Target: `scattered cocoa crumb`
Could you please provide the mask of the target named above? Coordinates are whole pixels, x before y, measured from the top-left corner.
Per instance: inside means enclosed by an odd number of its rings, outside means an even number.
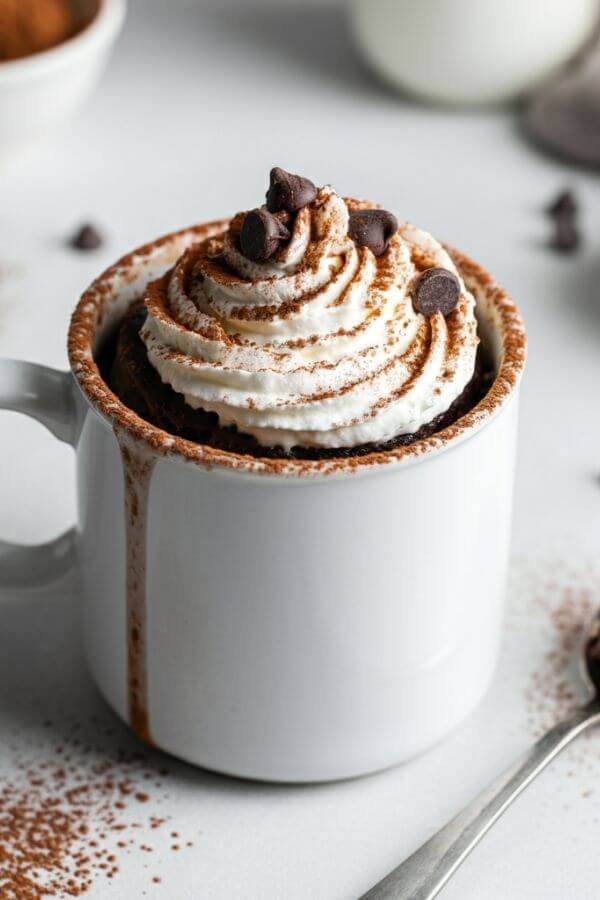
[[[165,815],[157,816],[153,805],[162,801],[165,784],[150,755],[100,746],[102,741],[86,743],[73,736],[49,751],[33,753],[31,758],[15,760],[14,774],[0,779],[0,897],[4,900],[41,900],[47,898],[79,897],[87,892],[98,877],[112,879],[118,876],[121,866],[120,855],[137,846],[127,834],[145,826],[154,829],[160,841],[160,829],[170,818]],[[148,784],[147,774],[162,788],[158,797],[139,790],[140,783]],[[137,814],[140,802],[150,805],[151,814],[140,821],[132,820],[132,815]],[[153,852],[154,848],[141,843],[138,848],[145,853]],[[79,725],[75,723],[70,732],[77,732]]]
[[[519,609],[512,608],[508,623],[511,628],[531,627],[531,614],[535,613],[535,628],[544,641],[544,648],[533,661],[533,667],[525,687],[525,698],[528,724],[533,736],[538,738],[554,725],[571,714],[576,707],[588,699],[579,669],[578,656],[583,644],[583,638],[592,616],[600,604],[600,573],[594,565],[571,565],[557,557],[523,567],[518,577],[522,583],[513,586]],[[600,776],[600,744],[598,731],[590,730],[575,741],[561,756],[569,762],[569,768],[563,770],[568,778],[589,779],[589,785],[594,785]],[[583,785],[580,791],[581,797],[591,797],[593,788]]]
[[[552,640],[541,662],[531,676],[527,693],[530,716],[539,735],[575,709],[579,701],[577,673],[573,671],[573,663],[581,644],[585,626],[595,608],[595,598],[589,588],[564,586],[556,595],[552,591],[553,585],[549,585],[550,591],[535,598],[534,602],[541,607],[549,619],[553,631]]]

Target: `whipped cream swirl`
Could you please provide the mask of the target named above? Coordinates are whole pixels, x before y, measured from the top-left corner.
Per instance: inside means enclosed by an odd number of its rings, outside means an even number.
[[[348,235],[349,211],[368,205],[339,197],[330,186],[322,187],[314,201],[296,214],[289,243],[268,261],[254,262],[243,256],[238,245],[242,216],[236,216],[225,233],[189,248],[166,276],[148,286],[145,301],[148,314],[141,333],[150,362],[163,380],[184,397],[189,406],[217,413],[221,424],[252,435],[264,446],[339,448],[386,441],[402,434],[412,433],[449,409],[473,376],[478,342],[474,297],[467,290],[447,251],[429,235],[408,224],[401,225],[383,255],[376,258],[368,247],[357,246]],[[420,271],[433,266],[452,270],[460,279],[461,293],[457,306],[446,318],[439,312],[428,318],[412,308],[411,285]]]

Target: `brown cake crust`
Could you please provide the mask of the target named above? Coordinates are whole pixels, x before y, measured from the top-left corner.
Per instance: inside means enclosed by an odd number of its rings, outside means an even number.
[[[140,299],[132,304],[119,326],[116,337],[106,350],[102,368],[105,379],[123,403],[145,420],[175,436],[217,449],[258,458],[316,460],[357,457],[410,445],[419,440],[430,436],[454,423],[476,405],[486,394],[494,378],[492,367],[486,361],[483,352],[478,352],[475,374],[467,386],[446,412],[438,416],[414,433],[401,435],[388,442],[363,444],[357,447],[331,449],[295,447],[288,451],[278,447],[265,447],[259,444],[253,436],[241,433],[234,427],[221,427],[216,414],[193,409],[185,403],[183,397],[162,381],[148,360],[146,349],[139,335],[146,313],[143,303]]]

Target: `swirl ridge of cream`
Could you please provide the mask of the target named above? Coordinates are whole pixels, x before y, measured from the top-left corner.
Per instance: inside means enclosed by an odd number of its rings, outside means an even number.
[[[370,204],[341,198],[329,185],[319,189],[314,200],[294,214],[276,213],[291,233],[290,240],[267,259],[251,260],[242,253],[239,237],[245,214],[237,215],[221,233],[191,246],[164,276],[147,287],[144,299],[147,315],[141,333],[149,361],[165,383],[182,396],[189,407],[216,413],[222,426],[234,426],[264,446],[332,448],[353,447],[416,432],[452,407],[474,375],[478,343],[475,301],[447,251],[433,237],[407,223],[401,224],[380,255],[352,240],[348,233],[350,214]],[[460,292],[456,305],[447,316],[438,311],[428,317],[415,308],[411,291],[420,273],[431,268],[444,268],[458,277]]]

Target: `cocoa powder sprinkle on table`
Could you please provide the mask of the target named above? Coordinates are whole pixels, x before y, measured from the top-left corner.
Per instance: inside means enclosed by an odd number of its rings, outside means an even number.
[[[128,834],[145,827],[153,830],[160,843],[160,828],[171,819],[168,815],[157,815],[154,806],[164,801],[166,770],[157,768],[149,754],[83,744],[79,739],[72,737],[48,752],[33,751],[30,759],[19,758],[15,762],[12,775],[0,779],[0,897],[4,900],[39,900],[56,897],[78,897],[86,893],[97,879],[113,879],[119,874],[123,852],[129,853],[137,847],[144,853],[152,852],[155,848],[134,841]],[[141,781],[147,786],[149,778],[155,779],[160,790],[160,797],[138,789]],[[139,820],[140,804],[148,804],[152,813]],[[164,847],[157,845],[156,850],[169,848],[169,833],[165,832]]]
[[[531,668],[525,685],[524,696],[528,727],[536,740],[557,723],[571,714],[577,706],[588,701],[578,664],[585,632],[593,614],[600,606],[600,572],[595,564],[579,561],[571,563],[558,555],[537,560],[521,561],[513,568],[512,601],[508,622],[509,631],[526,629],[532,635],[526,644],[531,657]],[[593,729],[582,736],[564,751],[555,767],[566,772],[567,777],[576,777],[582,782],[578,795],[584,798],[594,795],[600,774],[600,748],[598,731]]]

